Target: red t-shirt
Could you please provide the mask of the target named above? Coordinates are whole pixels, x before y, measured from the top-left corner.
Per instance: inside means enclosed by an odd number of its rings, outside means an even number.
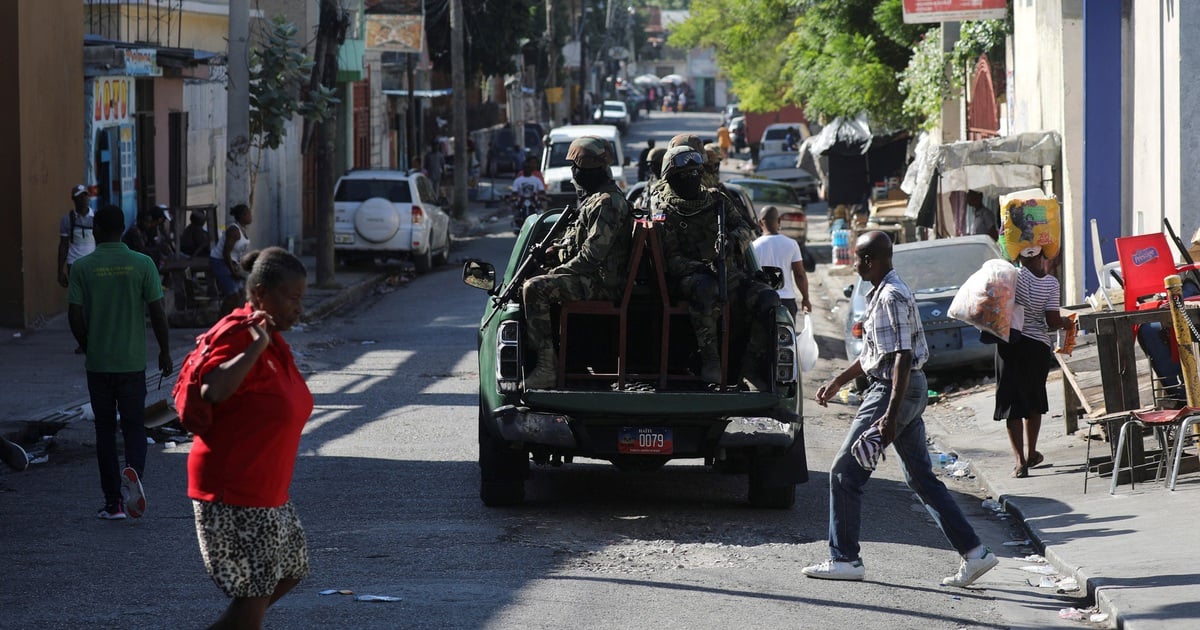
[[[313,397],[295,364],[289,347],[279,333],[273,333],[271,341],[232,397],[214,406],[212,427],[204,436],[195,438],[188,460],[188,494],[190,498],[248,507],[277,507],[286,503],[302,431],[313,408]],[[243,352],[252,343],[249,330],[243,330],[218,340],[208,360],[199,372],[203,374]],[[251,311],[247,305],[230,315],[248,316]]]

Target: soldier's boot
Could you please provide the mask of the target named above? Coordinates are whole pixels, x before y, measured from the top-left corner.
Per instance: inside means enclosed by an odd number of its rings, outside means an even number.
[[[701,361],[701,366],[700,375],[701,379],[707,382],[715,384],[721,383],[722,378],[720,354],[717,345],[714,343],[702,345],[700,349]]]
[[[535,370],[525,377],[525,389],[548,389],[557,384],[556,356],[553,348],[542,348],[537,351],[537,362]]]

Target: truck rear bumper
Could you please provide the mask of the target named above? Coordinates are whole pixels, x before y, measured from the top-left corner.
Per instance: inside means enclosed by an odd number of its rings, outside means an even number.
[[[596,443],[598,437],[612,433],[616,425],[610,421],[587,427],[582,421],[564,414],[537,412],[513,406],[497,408],[494,414],[496,428],[504,441],[531,444],[566,450],[576,450],[583,446],[586,451],[605,452],[616,446]],[[716,447],[726,449],[757,447],[790,447],[797,438],[798,416],[783,411],[772,414],[779,417],[753,416],[729,417],[726,425],[716,440]],[[630,418],[626,425],[637,425],[647,421]],[[670,421],[659,420],[652,424],[673,425]],[[685,424],[695,427],[694,421]],[[576,431],[580,432],[580,438],[576,438]]]

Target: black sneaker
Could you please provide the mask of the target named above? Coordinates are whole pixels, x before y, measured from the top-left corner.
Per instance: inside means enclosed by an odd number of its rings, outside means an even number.
[[[104,520],[122,520],[126,519],[126,515],[123,509],[122,503],[118,502],[106,505],[97,512],[97,517]]]

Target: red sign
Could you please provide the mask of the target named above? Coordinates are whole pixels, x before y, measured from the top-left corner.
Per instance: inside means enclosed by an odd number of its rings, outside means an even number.
[[[1005,19],[1007,15],[1007,0],[903,0],[903,18],[905,23],[949,22],[994,19]]]

